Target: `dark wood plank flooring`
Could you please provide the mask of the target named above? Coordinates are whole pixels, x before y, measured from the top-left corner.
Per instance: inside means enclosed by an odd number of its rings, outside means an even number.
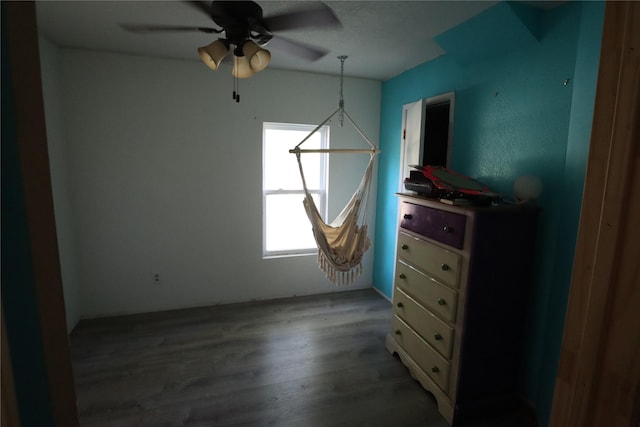
[[[414,426],[447,427],[430,394],[423,390],[397,358],[386,352],[384,343],[391,316],[391,304],[372,289],[252,303],[208,307],[81,321],[71,335],[70,342],[81,426],[309,426]],[[475,427],[530,427],[531,423],[514,414],[502,418],[471,424]]]

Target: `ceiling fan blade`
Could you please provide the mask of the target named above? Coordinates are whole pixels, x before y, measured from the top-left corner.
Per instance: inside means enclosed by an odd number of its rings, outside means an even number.
[[[263,20],[267,28],[273,32],[291,30],[301,28],[341,28],[342,24],[331,8],[323,3],[319,2],[309,7],[266,17]]]
[[[214,28],[206,27],[181,26],[171,25],[148,25],[126,24],[120,24],[120,27],[130,32],[137,33],[171,32],[188,32],[193,31],[193,32],[216,33],[220,33],[224,30],[219,30]]]
[[[311,61],[315,61],[325,56],[330,51],[327,49],[321,48],[309,45],[278,36],[274,36],[268,43],[268,47],[272,47]]]

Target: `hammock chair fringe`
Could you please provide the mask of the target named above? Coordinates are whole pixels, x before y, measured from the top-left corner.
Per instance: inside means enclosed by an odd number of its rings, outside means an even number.
[[[318,251],[318,263],[319,267],[325,274],[327,279],[336,285],[351,285],[362,275],[362,266],[361,262],[347,270],[339,270],[322,251]]]

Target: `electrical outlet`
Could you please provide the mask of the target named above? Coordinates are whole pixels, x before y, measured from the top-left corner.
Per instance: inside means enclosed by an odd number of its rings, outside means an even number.
[[[153,276],[153,283],[156,284],[160,284],[160,277],[159,273],[154,273]]]

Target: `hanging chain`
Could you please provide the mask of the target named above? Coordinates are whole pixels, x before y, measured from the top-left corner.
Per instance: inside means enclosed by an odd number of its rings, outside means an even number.
[[[237,71],[236,72],[236,75],[233,75],[233,94],[233,99],[238,103],[240,102],[239,85],[239,77],[237,76],[238,66],[238,58],[234,53],[233,58],[234,62],[234,66],[233,70]]]
[[[340,127],[343,127],[344,119],[344,107],[343,90],[344,68],[344,63],[348,56],[342,55],[337,57],[341,63],[340,86],[339,110],[339,123]]]

